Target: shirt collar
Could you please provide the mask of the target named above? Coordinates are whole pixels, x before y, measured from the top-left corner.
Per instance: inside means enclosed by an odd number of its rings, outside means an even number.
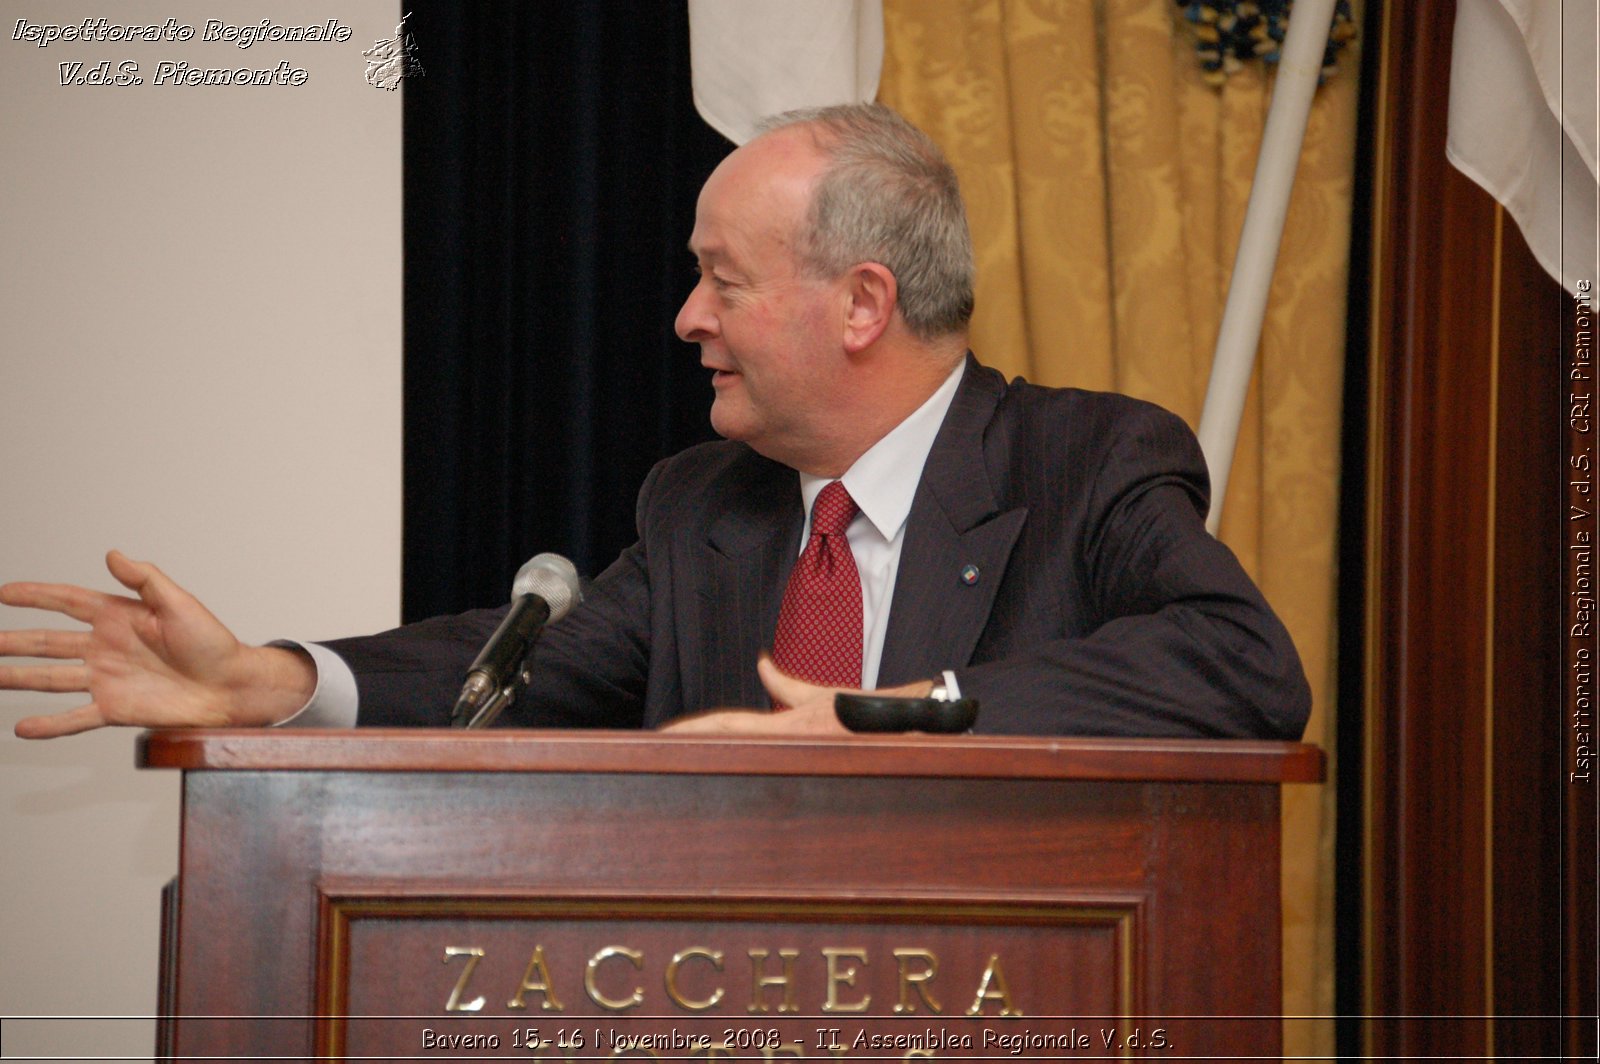
[[[938,389],[916,410],[858,458],[840,479],[861,511],[885,540],[892,540],[906,522],[925,462],[962,379],[967,359],[962,359]],[[810,517],[817,495],[832,478],[799,473],[805,515],[805,532],[809,535]]]

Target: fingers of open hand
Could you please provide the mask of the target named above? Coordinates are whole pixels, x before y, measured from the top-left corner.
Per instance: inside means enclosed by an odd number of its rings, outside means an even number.
[[[74,709],[54,714],[34,716],[22,719],[14,726],[14,732],[20,739],[45,739],[74,734],[104,726],[107,722],[94,702]]]
[[[751,710],[730,709],[712,711],[675,719],[659,728],[663,732],[685,734],[709,735],[716,734],[735,734],[752,731],[760,724],[758,718],[770,715]]]
[[[832,711],[831,700],[816,699],[788,710],[774,712],[738,709],[717,710],[675,720],[660,729],[666,732],[694,735],[801,736],[838,735],[848,734]]]
[[[10,606],[48,610],[63,614],[84,623],[92,623],[93,618],[105,605],[114,600],[113,596],[74,585],[21,582],[0,585],[0,603]]]
[[[794,705],[791,709],[772,714],[771,719],[774,733],[804,736],[844,735],[848,733],[839,722],[833,707],[833,692],[829,692]]]
[[[757,671],[765,689],[775,704],[796,709],[814,704],[822,706],[827,714],[831,714],[835,695],[846,689],[818,685],[793,676],[780,670],[768,655],[763,654],[757,664]]]
[[[193,598],[153,563],[133,561],[119,551],[113,550],[107,554],[107,566],[112,575],[125,587],[139,595],[146,605],[156,610],[171,610],[180,601]]]
[[[90,633],[54,630],[19,630],[15,631],[0,631],[0,657],[27,657],[57,659],[83,659],[90,645]]]
[[[824,689],[792,676],[780,670],[769,656],[762,655],[757,664],[758,674],[768,694],[776,704],[794,707],[817,695]]]
[[[84,665],[32,665],[28,666],[0,666],[0,689],[53,692],[88,691],[91,671]]]

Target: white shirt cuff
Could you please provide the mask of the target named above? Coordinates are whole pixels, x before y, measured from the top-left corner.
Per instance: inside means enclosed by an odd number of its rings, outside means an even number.
[[[352,728],[356,726],[359,706],[359,695],[354,675],[348,665],[338,654],[319,644],[282,640],[271,645],[303,650],[311,657],[317,673],[316,687],[307,703],[292,716],[278,723],[276,727],[328,728]]]
[[[953,671],[949,670],[943,670],[942,676],[949,698],[953,701],[961,699],[960,686]]]

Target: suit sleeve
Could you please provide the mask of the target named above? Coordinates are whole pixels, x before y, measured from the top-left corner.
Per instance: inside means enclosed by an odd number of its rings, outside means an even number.
[[[584,587],[584,601],[566,617],[544,631],[532,657],[532,683],[500,719],[501,726],[633,728],[641,727],[648,662],[650,594],[643,539]],[[506,614],[507,606],[429,619],[374,635],[323,643],[345,660],[356,677],[359,726],[446,726],[470,664]],[[644,511],[659,465],[641,490],[640,513]]]
[[[1144,406],[1136,416],[1121,420],[1092,480],[1085,517],[1070,542],[1051,545],[1053,564],[1020,579],[1045,579],[1068,570],[1086,594],[1084,631],[1042,639],[1002,658],[955,670],[963,694],[982,701],[978,731],[1031,734],[1173,737],[1300,738],[1310,711],[1310,689],[1290,636],[1230,551],[1204,530],[1208,475],[1196,441],[1177,417]]]

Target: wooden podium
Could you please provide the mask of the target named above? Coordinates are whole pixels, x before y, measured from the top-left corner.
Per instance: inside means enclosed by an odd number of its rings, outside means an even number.
[[[180,875],[165,893],[160,1055],[182,1058],[303,1057],[593,1060],[984,1057],[1088,1059],[1129,1056],[1274,1057],[1280,1048],[1279,784],[1321,780],[1321,751],[1292,743],[865,736],[838,740],[704,739],[629,732],[154,731],[141,739],[140,765],[184,771]]]

